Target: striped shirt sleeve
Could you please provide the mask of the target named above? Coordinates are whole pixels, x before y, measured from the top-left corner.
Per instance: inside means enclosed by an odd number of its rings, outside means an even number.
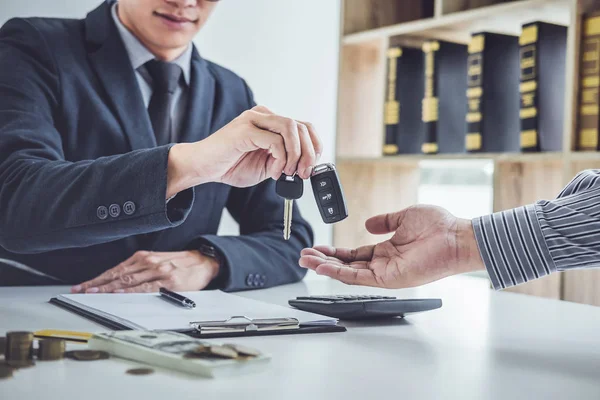
[[[497,290],[513,286],[548,275],[554,272],[580,268],[600,267],[600,170],[587,170],[578,174],[559,194],[556,199],[550,201],[542,200],[533,204],[476,218],[472,220],[475,235],[478,247],[493,286]]]

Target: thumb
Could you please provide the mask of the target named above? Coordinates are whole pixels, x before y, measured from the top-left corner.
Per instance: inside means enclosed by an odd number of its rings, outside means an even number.
[[[402,211],[374,216],[367,220],[365,224],[366,228],[370,233],[375,234],[384,234],[396,231],[400,226],[404,217],[406,210],[402,210]]]

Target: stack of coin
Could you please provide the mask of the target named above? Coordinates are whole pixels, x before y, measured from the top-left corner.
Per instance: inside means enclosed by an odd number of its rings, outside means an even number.
[[[7,365],[0,364],[0,379],[4,379],[11,378],[13,375],[13,368]]]
[[[193,350],[190,351],[183,356],[186,358],[214,358],[237,359],[246,359],[259,356],[261,354],[257,350],[243,346],[231,344],[224,345],[202,345]]]
[[[6,344],[6,338],[4,337],[0,337],[0,356],[3,356],[5,354]]]
[[[214,345],[201,345],[196,348],[190,351],[183,356],[186,358],[226,358],[233,359],[237,357],[237,352],[230,348],[224,346]]]
[[[108,359],[110,355],[106,351],[90,350],[76,350],[72,351],[68,351],[64,353],[64,357],[79,361],[93,361],[97,360]]]
[[[5,361],[9,366],[17,368],[26,367],[34,365],[33,358],[33,333],[31,332],[13,331],[15,332],[8,332],[6,338]]]
[[[238,353],[238,357],[244,357],[251,358],[260,356],[261,354],[258,350],[245,346],[238,345],[236,344],[225,344],[222,346],[230,348],[234,350]]]
[[[65,341],[61,339],[46,339],[38,341],[38,349],[37,356],[38,360],[47,361],[52,361],[62,359],[65,351]]]

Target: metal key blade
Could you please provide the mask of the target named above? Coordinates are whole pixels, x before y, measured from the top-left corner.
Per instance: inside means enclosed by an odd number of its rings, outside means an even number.
[[[291,235],[291,229],[293,209],[293,200],[289,199],[285,199],[284,202],[284,226],[283,235],[285,240],[289,240]]]

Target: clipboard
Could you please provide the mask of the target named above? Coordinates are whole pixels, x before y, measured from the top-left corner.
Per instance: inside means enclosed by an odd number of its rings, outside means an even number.
[[[294,318],[251,319],[244,316],[234,316],[224,321],[190,321],[190,329],[176,331],[192,337],[205,339],[218,338],[284,335],[298,334],[327,333],[343,332],[347,331],[346,327],[339,325],[301,324]],[[129,327],[96,314],[91,313],[67,303],[55,297],[50,299],[49,303],[99,324],[113,331],[131,330]]]

